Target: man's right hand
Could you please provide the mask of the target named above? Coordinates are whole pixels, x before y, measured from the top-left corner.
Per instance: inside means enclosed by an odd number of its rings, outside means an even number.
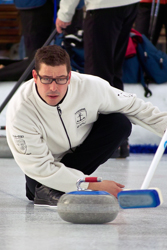
[[[55,26],[56,24],[56,29],[58,33],[62,33],[63,32],[63,28],[64,29],[72,23],[70,22],[65,22],[61,21],[58,17],[56,20]]]
[[[121,184],[114,181],[108,180],[104,180],[101,182],[93,182],[89,183],[88,188],[88,189],[92,190],[101,191],[105,191],[113,195],[117,198],[117,195],[125,186]]]

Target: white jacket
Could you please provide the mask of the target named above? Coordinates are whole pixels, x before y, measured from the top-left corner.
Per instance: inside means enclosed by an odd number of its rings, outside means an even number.
[[[140,0],[85,0],[85,2],[86,10],[90,10],[108,8],[124,6],[140,2]],[[60,7],[57,15],[59,19],[65,22],[70,22],[75,12],[75,10],[80,0],[61,0],[60,3]]]
[[[145,103],[142,99],[137,98],[135,94],[127,93],[115,88],[111,87],[108,82],[98,77],[72,72],[71,82],[68,87],[68,91],[66,96],[62,103],[57,106],[50,106],[41,99],[37,93],[33,78],[22,85],[9,103],[6,117],[7,121],[6,128],[8,143],[15,159],[17,163],[26,175],[49,187],[60,190],[65,192],[69,191],[76,190],[76,180],[84,176],[82,172],[68,167],[60,163],[60,159],[70,150],[69,142],[60,118],[58,111],[58,106],[62,111],[61,117],[66,128],[72,147],[74,148],[82,143],[88,135],[91,129],[93,124],[97,119],[99,113],[106,114],[114,112],[120,112],[125,114],[131,121],[141,125],[162,137],[167,125],[167,112],[160,112],[158,108],[149,103]]]

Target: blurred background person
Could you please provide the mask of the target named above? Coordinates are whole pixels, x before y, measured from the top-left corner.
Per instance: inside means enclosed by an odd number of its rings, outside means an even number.
[[[54,8],[58,9],[59,7],[59,0],[56,1],[52,0],[18,0],[14,0],[15,5],[17,9],[19,9],[20,13],[22,29],[22,34],[24,38],[25,51],[25,55],[28,57],[31,56],[34,51],[43,46],[43,45],[55,27],[54,22],[54,15],[56,15],[56,13],[54,13]],[[66,33],[75,33],[78,29],[82,29],[83,27],[83,7],[84,3],[83,0],[82,1],[78,1],[78,5],[74,14],[73,20],[72,20],[71,24],[66,31]],[[58,5],[55,8],[54,4]]]
[[[141,0],[139,6],[138,13],[135,22],[135,29],[140,32],[140,33],[146,35],[150,40],[150,36],[149,32],[151,16],[152,0]],[[167,0],[160,0],[160,3],[157,17],[151,42],[156,46],[162,29],[163,25],[164,25],[165,29],[166,41],[167,43]],[[156,7],[156,3],[155,1],[155,5]]]

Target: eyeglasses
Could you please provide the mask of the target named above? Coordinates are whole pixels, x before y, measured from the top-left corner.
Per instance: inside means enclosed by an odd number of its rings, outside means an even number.
[[[67,83],[69,79],[69,76],[68,76],[64,78],[56,78],[42,77],[37,73],[38,77],[39,76],[41,83],[45,84],[47,84],[45,85],[50,84],[54,81],[59,85],[63,85]]]

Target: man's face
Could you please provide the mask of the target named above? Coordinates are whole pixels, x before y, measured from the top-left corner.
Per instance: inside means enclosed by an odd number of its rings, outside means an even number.
[[[52,106],[54,106],[58,104],[63,98],[65,95],[67,91],[68,86],[70,82],[71,75],[71,71],[68,75],[66,65],[54,66],[50,66],[43,63],[42,63],[39,71],[37,75],[36,69],[35,71],[34,69],[32,72],[34,80],[37,86],[38,92],[42,99],[48,104]],[[58,85],[54,80],[51,84],[44,84],[41,82],[40,77],[44,78],[53,78],[60,79],[69,77],[69,78],[66,84],[62,85]]]

